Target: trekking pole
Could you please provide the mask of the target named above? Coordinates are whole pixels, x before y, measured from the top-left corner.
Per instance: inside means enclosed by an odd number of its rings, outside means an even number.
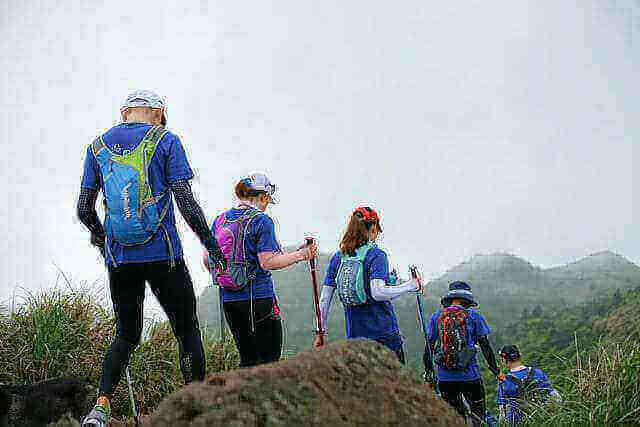
[[[436,367],[434,361],[434,357],[429,338],[424,314],[424,310],[422,296],[420,292],[417,292],[416,294],[418,313],[419,320],[425,341],[427,350],[431,356],[432,370],[435,378],[435,382],[434,391],[437,397],[440,397]],[[411,265],[409,268],[411,276],[416,281],[418,277],[418,270],[415,265]]]
[[[322,333],[324,331],[322,323],[322,318],[319,303],[319,293],[317,280],[316,261],[314,257],[309,260],[310,272],[312,281],[313,293],[314,307],[315,311],[316,323],[317,327],[316,334],[319,339],[319,347],[322,347],[324,344],[324,337]],[[314,243],[314,239],[310,237],[305,238],[307,246],[308,246]]]
[[[219,332],[222,349],[223,365],[223,370],[225,366],[225,357],[226,357],[224,344],[225,342],[225,321],[223,303],[223,295],[222,288],[218,284],[214,272],[215,268],[212,262],[209,257],[208,261],[209,265],[209,270],[211,275],[212,281],[212,286],[218,286],[218,296],[219,314],[220,318],[219,325],[220,330]]]
[[[132,409],[133,414],[135,422],[135,425],[138,426],[138,416],[136,408],[135,402],[132,385],[131,381],[129,365],[127,365],[125,369],[126,376],[128,385],[130,401],[131,401]]]

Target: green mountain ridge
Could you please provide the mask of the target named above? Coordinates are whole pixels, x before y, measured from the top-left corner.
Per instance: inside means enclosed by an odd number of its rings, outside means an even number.
[[[510,335],[509,326],[526,312],[548,311],[588,301],[604,293],[627,289],[640,283],[640,268],[623,257],[608,250],[588,256],[568,265],[542,269],[517,256],[506,253],[476,255],[450,269],[440,277],[428,283],[425,290],[425,310],[427,314],[434,312],[452,280],[464,280],[469,282],[480,305],[480,310],[486,317],[493,330],[491,341],[496,345],[502,344]],[[308,264],[301,263],[286,270],[273,273],[276,290],[284,316],[286,337],[285,350],[295,353],[311,345],[313,316],[312,293]],[[393,303],[406,344],[408,359],[413,365],[419,365],[424,345],[417,319],[415,294],[408,294],[396,299]],[[219,323],[217,289],[207,288],[200,297],[198,306],[201,324],[217,327]],[[345,333],[343,310],[337,296],[334,300],[328,324],[331,339],[343,338]],[[320,254],[318,258],[318,280],[321,285],[330,254]]]

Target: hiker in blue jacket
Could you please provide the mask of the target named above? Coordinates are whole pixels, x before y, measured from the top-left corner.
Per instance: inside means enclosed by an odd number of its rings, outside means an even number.
[[[117,322],[116,338],[105,353],[97,403],[83,422],[83,426],[107,427],[110,415],[110,400],[133,351],[140,341],[143,325],[143,303],[147,281],[167,316],[179,345],[180,368],[185,382],[202,381],[205,375],[205,361],[196,309],[196,299],[192,282],[183,258],[182,248],[176,227],[172,196],[185,220],[198,237],[214,263],[222,266],[224,262],[221,252],[207,225],[203,212],[193,196],[189,182],[194,175],[189,165],[180,139],[166,128],[166,102],[153,91],[139,90],[129,93],[121,107],[122,122],[98,137],[87,148],[77,212],[79,219],[90,231],[90,242],[99,249],[104,258],[108,271],[110,294]],[[95,203],[100,190],[104,193],[105,218],[103,225],[95,211]]]
[[[560,394],[553,387],[547,375],[539,368],[527,366],[523,364],[520,351],[516,345],[511,344],[503,346],[499,352],[502,362],[509,371],[504,380],[499,383],[498,388],[497,402],[499,406],[501,422],[506,422],[510,425],[517,425],[524,422],[527,415],[551,400],[558,402],[562,401]]]
[[[464,407],[463,396],[470,407],[474,425],[480,425],[486,417],[486,403],[485,390],[476,355],[476,345],[479,345],[491,372],[497,377],[501,376],[492,347],[488,339],[491,329],[482,315],[477,309],[478,304],[475,300],[470,286],[466,282],[457,281],[450,284],[448,293],[440,299],[442,307],[431,316],[427,329],[427,333],[430,345],[426,346],[423,358],[425,369],[425,380],[433,385],[437,382],[442,397],[462,416],[466,416]],[[437,366],[437,372],[433,372],[433,361]]]
[[[327,321],[332,299],[336,288],[344,308],[347,338],[367,338],[378,342],[395,352],[399,361],[405,365],[405,358],[401,333],[391,300],[408,292],[422,291],[423,286],[421,277],[401,284],[390,286],[390,275],[387,254],[375,245],[375,241],[382,230],[377,212],[369,207],[358,207],[350,217],[348,225],[340,243],[340,250],[333,255],[328,265],[320,299],[321,316],[324,329],[321,334],[327,335]],[[315,337],[314,346],[319,346],[321,337]]]
[[[238,202],[236,206],[216,217],[211,226],[212,231],[217,237],[230,270],[215,269],[216,284],[221,287],[224,315],[234,338],[240,357],[240,367],[248,367],[280,360],[283,337],[281,320],[271,271],[278,270],[315,257],[317,252],[316,244],[305,246],[293,252],[285,253],[276,239],[274,222],[265,212],[269,204],[275,203],[274,195],[276,187],[264,173],[256,172],[240,180],[235,187],[235,192]],[[237,264],[246,265],[246,276],[234,275],[231,271]],[[204,259],[205,267],[209,269],[208,260]],[[234,246],[235,241],[243,247]],[[234,221],[237,227],[231,228]]]

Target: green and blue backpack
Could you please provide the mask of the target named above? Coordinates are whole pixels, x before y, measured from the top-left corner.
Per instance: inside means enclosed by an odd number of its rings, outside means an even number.
[[[92,151],[99,165],[103,179],[103,189],[106,214],[105,219],[105,227],[107,235],[116,242],[126,246],[134,246],[146,243],[155,235],[168,209],[170,203],[166,202],[164,208],[160,210],[159,203],[163,195],[155,197],[149,184],[148,169],[158,144],[167,131],[163,126],[157,125],[151,127],[134,150],[130,151],[126,150],[121,155],[113,152],[105,145],[101,137],[96,138],[92,144]]]
[[[376,246],[372,244],[366,244],[357,249],[354,257],[343,253],[341,255],[341,260],[336,279],[336,285],[339,297],[343,305],[348,306],[358,306],[367,303],[367,296],[364,286],[364,260],[369,250]]]

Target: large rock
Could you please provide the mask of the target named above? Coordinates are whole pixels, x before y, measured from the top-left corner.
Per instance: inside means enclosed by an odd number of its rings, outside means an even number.
[[[36,427],[45,426],[49,423],[57,421],[67,413],[72,417],[78,419],[86,414],[93,404],[96,396],[96,388],[84,380],[73,378],[58,379],[31,385],[10,386],[6,385],[0,386],[0,425],[27,427],[31,426]]]
[[[165,399],[151,416],[150,424],[154,426],[208,426],[213,425],[246,426],[295,426],[390,425],[415,426],[436,425],[443,426],[464,425],[462,421],[448,405],[435,397],[433,392],[409,370],[401,366],[393,353],[373,341],[363,340],[352,340],[333,343],[322,349],[304,352],[290,359],[271,364],[213,375],[204,382],[191,385]]]

